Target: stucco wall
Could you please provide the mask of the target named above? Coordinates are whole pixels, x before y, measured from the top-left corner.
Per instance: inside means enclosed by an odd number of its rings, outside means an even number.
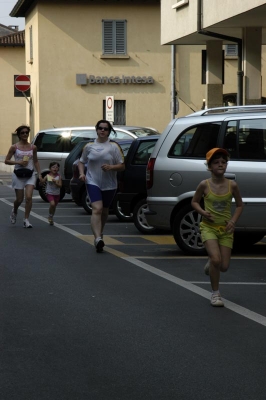
[[[1,72],[0,79],[1,94],[0,101],[1,116],[0,121],[0,155],[5,156],[12,143],[12,134],[18,126],[26,121],[26,106],[27,100],[23,97],[14,97],[14,75],[20,75],[25,73],[25,51],[23,47],[19,47],[15,48],[11,47],[0,47],[0,68]]]
[[[114,4],[110,7],[91,3],[77,5],[63,4],[65,6],[40,4],[26,19],[26,49],[29,45],[29,26],[32,25],[33,33],[33,64],[27,64],[27,74],[31,74],[32,84],[32,98],[31,125],[34,125],[34,131],[55,126],[75,126],[95,124],[103,115],[103,100],[109,95],[113,95],[116,100],[126,100],[126,125],[152,126],[159,130],[163,130],[170,120],[170,112],[171,52],[170,46],[160,46],[160,7],[159,3],[155,5]],[[127,41],[128,59],[102,59],[102,18],[107,19],[127,19]],[[84,73],[88,75],[111,76],[152,76],[155,80],[154,84],[124,85],[105,84],[81,86],[76,84],[76,73]]]

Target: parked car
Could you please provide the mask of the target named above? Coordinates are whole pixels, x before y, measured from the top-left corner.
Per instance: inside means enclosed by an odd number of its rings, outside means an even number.
[[[179,119],[172,120],[157,141],[147,167],[148,208],[146,215],[148,223],[156,228],[165,229],[172,229],[173,235],[178,246],[186,253],[197,255],[205,252],[200,235],[199,226],[201,218],[191,206],[191,200],[199,182],[210,177],[209,173],[205,164],[205,155],[211,148],[220,147],[227,149],[231,157],[224,177],[237,181],[242,195],[245,208],[236,226],[235,241],[235,246],[240,244],[244,246],[254,244],[263,238],[266,232],[266,219],[262,217],[266,212],[266,106],[238,106],[234,107],[225,107],[203,110]]]
[[[88,197],[85,183],[79,179],[78,162],[84,147],[89,141],[83,141],[78,143],[76,147],[71,151],[65,162],[65,176],[69,176],[71,167],[71,177],[70,182],[71,194],[73,199],[77,205],[82,206],[90,215],[92,211],[90,201]],[[110,210],[122,221],[127,221],[132,220],[132,215],[121,212],[121,209],[116,195],[111,205]],[[125,157],[134,139],[122,139],[116,141],[122,149]],[[86,172],[86,164],[85,166],[85,174]]]
[[[60,171],[62,176],[63,184],[61,191],[61,198],[63,198],[66,193],[70,193],[69,180],[65,180],[65,177],[63,173],[64,169],[65,160],[70,152],[79,142],[84,140],[93,139],[97,137],[96,131],[94,126],[87,126],[85,127],[67,127],[42,130],[37,133],[32,142],[37,146],[38,156],[41,171],[43,178],[49,171],[49,163],[52,161],[58,161],[60,164]],[[138,137],[153,134],[160,134],[152,128],[139,127],[135,126],[113,126],[115,132],[111,131],[110,138],[115,140],[126,139],[135,139]],[[45,187],[40,185],[39,184],[39,179],[37,179],[35,189],[38,190],[40,195],[44,201],[47,201],[45,193]]]
[[[146,219],[145,212],[147,209],[147,203],[146,196],[147,198],[146,181],[146,169],[149,158],[158,139],[158,135],[154,135],[152,136],[141,137],[133,141],[128,151],[125,161],[125,170],[118,173],[119,187],[119,191],[117,194],[117,200],[118,198],[120,208],[125,215],[133,215],[133,220],[136,227],[141,233],[153,233],[157,230],[153,226],[149,225]]]

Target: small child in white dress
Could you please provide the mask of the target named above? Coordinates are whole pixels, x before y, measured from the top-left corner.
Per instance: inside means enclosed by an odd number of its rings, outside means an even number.
[[[57,162],[52,162],[49,164],[49,168],[50,172],[43,178],[42,183],[46,183],[46,197],[50,204],[49,210],[48,221],[50,225],[54,225],[53,218],[53,217],[55,213],[57,205],[60,199],[60,189],[62,186],[62,181],[61,177],[58,172],[61,165]]]

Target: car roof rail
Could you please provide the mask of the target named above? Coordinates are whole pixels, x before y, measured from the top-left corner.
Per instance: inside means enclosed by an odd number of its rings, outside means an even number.
[[[218,113],[227,112],[233,112],[237,113],[242,112],[265,112],[266,110],[266,105],[262,105],[259,104],[257,105],[234,106],[228,106],[211,108],[202,110],[188,115],[189,116],[201,116]]]

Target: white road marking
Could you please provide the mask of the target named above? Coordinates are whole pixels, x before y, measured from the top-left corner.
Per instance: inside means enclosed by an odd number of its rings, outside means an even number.
[[[210,300],[210,292],[197,286],[189,281],[186,281],[156,268],[140,260],[113,249],[111,248],[105,247],[105,251],[116,256],[121,258],[128,262],[149,272],[173,283],[205,298]],[[264,326],[266,326],[266,317],[252,311],[237,304],[223,298],[224,303],[226,307],[232,311]],[[79,232],[73,230],[57,223],[53,224],[58,228],[78,238],[82,236]],[[47,222],[47,219],[31,211],[31,215],[40,220]],[[13,207],[14,204],[3,198],[0,198],[1,201]],[[25,211],[24,207],[20,207],[21,210]]]

